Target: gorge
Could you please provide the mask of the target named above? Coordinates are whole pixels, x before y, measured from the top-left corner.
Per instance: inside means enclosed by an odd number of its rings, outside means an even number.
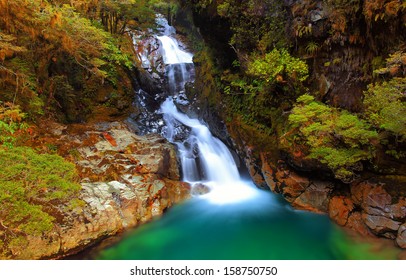
[[[400,1],[261,1],[207,0],[185,1],[64,1],[15,0],[0,3],[0,259],[406,259],[405,112],[406,71],[405,28],[406,6]]]
[[[106,259],[246,259],[346,259],[359,258],[366,259],[397,258],[398,251],[387,244],[356,240],[346,234],[338,227],[332,224],[326,216],[295,210],[275,194],[258,189],[247,175],[245,179],[240,179],[240,174],[233,156],[225,145],[211,134],[208,128],[198,120],[178,111],[176,105],[184,108],[191,103],[185,98],[183,86],[190,81],[190,75],[183,72],[189,71],[184,64],[190,64],[190,57],[180,50],[174,34],[167,34],[157,37],[162,45],[162,51],[168,81],[169,95],[156,113],[163,114],[164,125],[161,129],[162,135],[177,146],[178,155],[182,169],[183,180],[191,185],[191,192],[194,198],[171,209],[161,218],[124,235],[122,239],[103,250],[91,253],[92,257]],[[188,108],[189,114],[194,115],[193,108]]]

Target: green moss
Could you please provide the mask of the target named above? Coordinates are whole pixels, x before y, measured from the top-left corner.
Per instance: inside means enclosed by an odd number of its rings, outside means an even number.
[[[54,223],[57,219],[57,212],[69,210],[83,205],[78,202],[77,196],[81,188],[77,181],[78,179],[74,165],[65,161],[62,157],[56,155],[44,154],[39,154],[32,149],[27,147],[20,147],[8,148],[0,147],[0,218],[3,229],[7,234],[7,237],[2,241],[11,248],[22,246],[27,235],[40,236],[45,233],[50,231],[54,227]]]

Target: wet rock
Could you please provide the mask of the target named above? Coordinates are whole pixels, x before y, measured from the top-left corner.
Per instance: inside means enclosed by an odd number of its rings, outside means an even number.
[[[198,183],[199,184],[194,184],[192,187],[191,194],[195,196],[203,195],[208,193],[210,192],[210,188],[204,184]]]
[[[309,15],[310,19],[312,22],[316,22],[321,20],[325,18],[324,12],[319,10],[312,10],[314,11],[310,11]]]
[[[51,134],[53,134],[55,136],[60,136],[66,131],[67,127],[68,126],[56,123],[51,122],[50,125],[49,129]]]
[[[343,196],[333,196],[329,202],[329,216],[338,224],[342,226],[346,225],[348,221],[349,216],[354,207],[352,200],[347,197]]]
[[[351,196],[354,202],[362,207],[367,214],[378,216],[383,216],[390,219],[401,220],[406,218],[406,201],[403,197],[399,197],[397,203],[394,199],[385,189],[383,185],[379,185],[367,182],[364,182],[360,184],[353,184],[351,187]]]
[[[321,97],[324,97],[330,90],[332,85],[330,81],[329,82],[323,73],[319,78],[318,82],[319,84],[319,93]]]

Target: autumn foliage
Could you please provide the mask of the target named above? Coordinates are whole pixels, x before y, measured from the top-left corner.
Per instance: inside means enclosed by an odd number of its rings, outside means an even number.
[[[12,1],[0,0],[0,101],[9,102],[20,105],[22,110],[28,113],[29,118],[34,119],[36,115],[47,113],[59,114],[63,112],[65,121],[75,121],[88,112],[98,88],[106,85],[117,86],[118,73],[124,68],[132,68],[132,53],[126,49],[121,49],[121,45],[125,45],[129,38],[124,36],[128,28],[137,28],[153,24],[155,15],[150,7],[149,1],[122,0],[118,1],[98,0],[71,1],[57,0],[18,0]]]

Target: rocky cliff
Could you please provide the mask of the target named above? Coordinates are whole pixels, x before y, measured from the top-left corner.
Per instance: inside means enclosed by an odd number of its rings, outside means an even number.
[[[116,234],[124,230],[146,222],[157,216],[161,215],[168,207],[189,197],[189,186],[179,181],[179,173],[176,155],[174,147],[158,135],[139,136],[133,133],[124,122],[105,122],[93,124],[83,124],[62,125],[49,121],[42,124],[37,134],[32,135],[32,145],[37,145],[45,149],[50,147],[56,152],[75,163],[80,175],[82,188],[79,198],[84,204],[69,211],[60,211],[53,230],[40,236],[27,236],[28,243],[23,247],[13,247],[9,253],[8,258],[15,259],[41,259],[58,258],[78,252],[91,245],[105,238]]]
[[[401,155],[405,142],[369,119],[368,106],[364,101],[368,89],[385,81],[405,78],[405,7],[402,1],[306,1],[232,1],[202,1],[182,1],[186,10],[190,9],[204,43],[195,56],[196,72],[196,83],[189,93],[196,98],[198,106],[206,111],[201,113],[211,125],[218,136],[225,140],[224,129],[218,131],[219,121],[212,118],[211,111],[219,112],[227,127],[235,146],[258,186],[280,193],[297,208],[329,214],[331,218],[339,224],[367,236],[377,236],[392,239],[399,246],[404,248],[406,214],[405,201],[405,157]],[[346,137],[331,129],[324,131],[311,141],[304,138],[300,131],[290,129],[289,117],[296,105],[297,96],[309,91],[318,103],[335,112],[351,114],[372,124],[378,135],[362,148],[374,152],[353,164],[346,162],[341,166],[351,173],[351,178],[342,181],[324,158],[310,157],[311,145],[318,140],[328,142],[331,135],[330,148],[351,150],[344,144]],[[309,78],[299,85],[297,72],[289,75],[290,67],[297,67],[293,62],[285,63],[289,58],[276,55],[275,49],[287,49],[294,56],[300,58],[307,63]],[[398,102],[404,111],[404,100],[401,89]],[[356,122],[354,117],[352,122],[346,124],[346,132]],[[283,70],[274,74],[277,67]],[[273,62],[273,69],[266,69]]]

